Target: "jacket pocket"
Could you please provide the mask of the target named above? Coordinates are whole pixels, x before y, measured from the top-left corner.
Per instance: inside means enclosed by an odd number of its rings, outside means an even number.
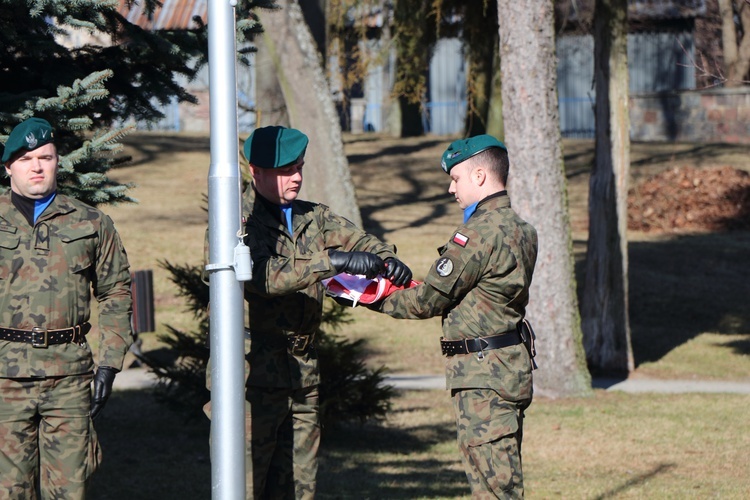
[[[476,447],[487,443],[491,443],[497,441],[506,436],[514,435],[518,429],[518,421],[516,412],[512,409],[496,406],[491,402],[478,403],[475,412],[477,417],[467,429],[467,445],[470,447]]]
[[[8,278],[10,272],[13,259],[20,242],[20,237],[17,233],[16,228],[8,226],[0,226],[0,279],[3,280]]]
[[[96,230],[91,222],[83,224],[77,224],[75,227],[58,229],[57,233],[63,244],[63,249],[71,272],[76,273],[82,272],[90,267],[94,261],[94,257],[93,253],[95,248],[94,241],[96,234]]]

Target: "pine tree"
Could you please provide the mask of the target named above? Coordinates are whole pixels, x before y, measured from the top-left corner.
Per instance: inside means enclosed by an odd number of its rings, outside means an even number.
[[[127,187],[106,178],[106,172],[118,163],[127,160],[113,158],[121,146],[116,142],[129,128],[117,129],[118,125],[129,121],[152,122],[163,117],[162,106],[174,100],[195,103],[196,99],[178,82],[192,79],[207,61],[207,26],[197,17],[187,29],[149,31],[131,23],[118,12],[118,2],[111,0],[0,0],[0,142],[4,143],[13,127],[24,119],[35,116],[47,119],[57,131],[56,141],[61,157],[60,190],[93,205],[132,200],[127,194]],[[238,41],[251,40],[261,29],[250,11],[256,7],[273,8],[273,0],[242,2],[237,9]],[[153,13],[159,0],[129,0],[128,5],[142,1],[146,11]],[[75,45],[71,40],[72,35],[87,41]],[[246,46],[240,53],[240,60],[243,54],[254,49]],[[1,181],[8,186],[8,178]]]

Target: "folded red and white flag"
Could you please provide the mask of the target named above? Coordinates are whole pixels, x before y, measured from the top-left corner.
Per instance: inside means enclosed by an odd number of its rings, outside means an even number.
[[[326,288],[326,294],[332,297],[351,301],[354,308],[358,303],[367,304],[371,304],[383,299],[395,291],[413,287],[421,283],[413,280],[406,286],[396,286],[388,279],[380,275],[373,279],[368,279],[362,275],[353,275],[346,273],[341,273],[333,277],[322,281]]]

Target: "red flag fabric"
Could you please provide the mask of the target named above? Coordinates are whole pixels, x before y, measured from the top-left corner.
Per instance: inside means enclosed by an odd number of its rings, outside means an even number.
[[[383,276],[379,276],[374,279],[368,279],[361,275],[353,275],[346,273],[342,273],[330,278],[322,281],[326,288],[326,294],[337,299],[344,299],[352,302],[352,308],[359,303],[366,304],[371,304],[383,299],[395,291],[400,290],[418,285],[420,282],[413,280],[406,286],[396,286],[389,280]]]

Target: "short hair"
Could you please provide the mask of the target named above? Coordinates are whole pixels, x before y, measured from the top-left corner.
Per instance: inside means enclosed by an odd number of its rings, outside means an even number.
[[[504,184],[507,184],[509,169],[509,158],[507,150],[502,148],[494,147],[485,150],[479,153],[473,158],[476,166],[482,165],[498,180]]]

